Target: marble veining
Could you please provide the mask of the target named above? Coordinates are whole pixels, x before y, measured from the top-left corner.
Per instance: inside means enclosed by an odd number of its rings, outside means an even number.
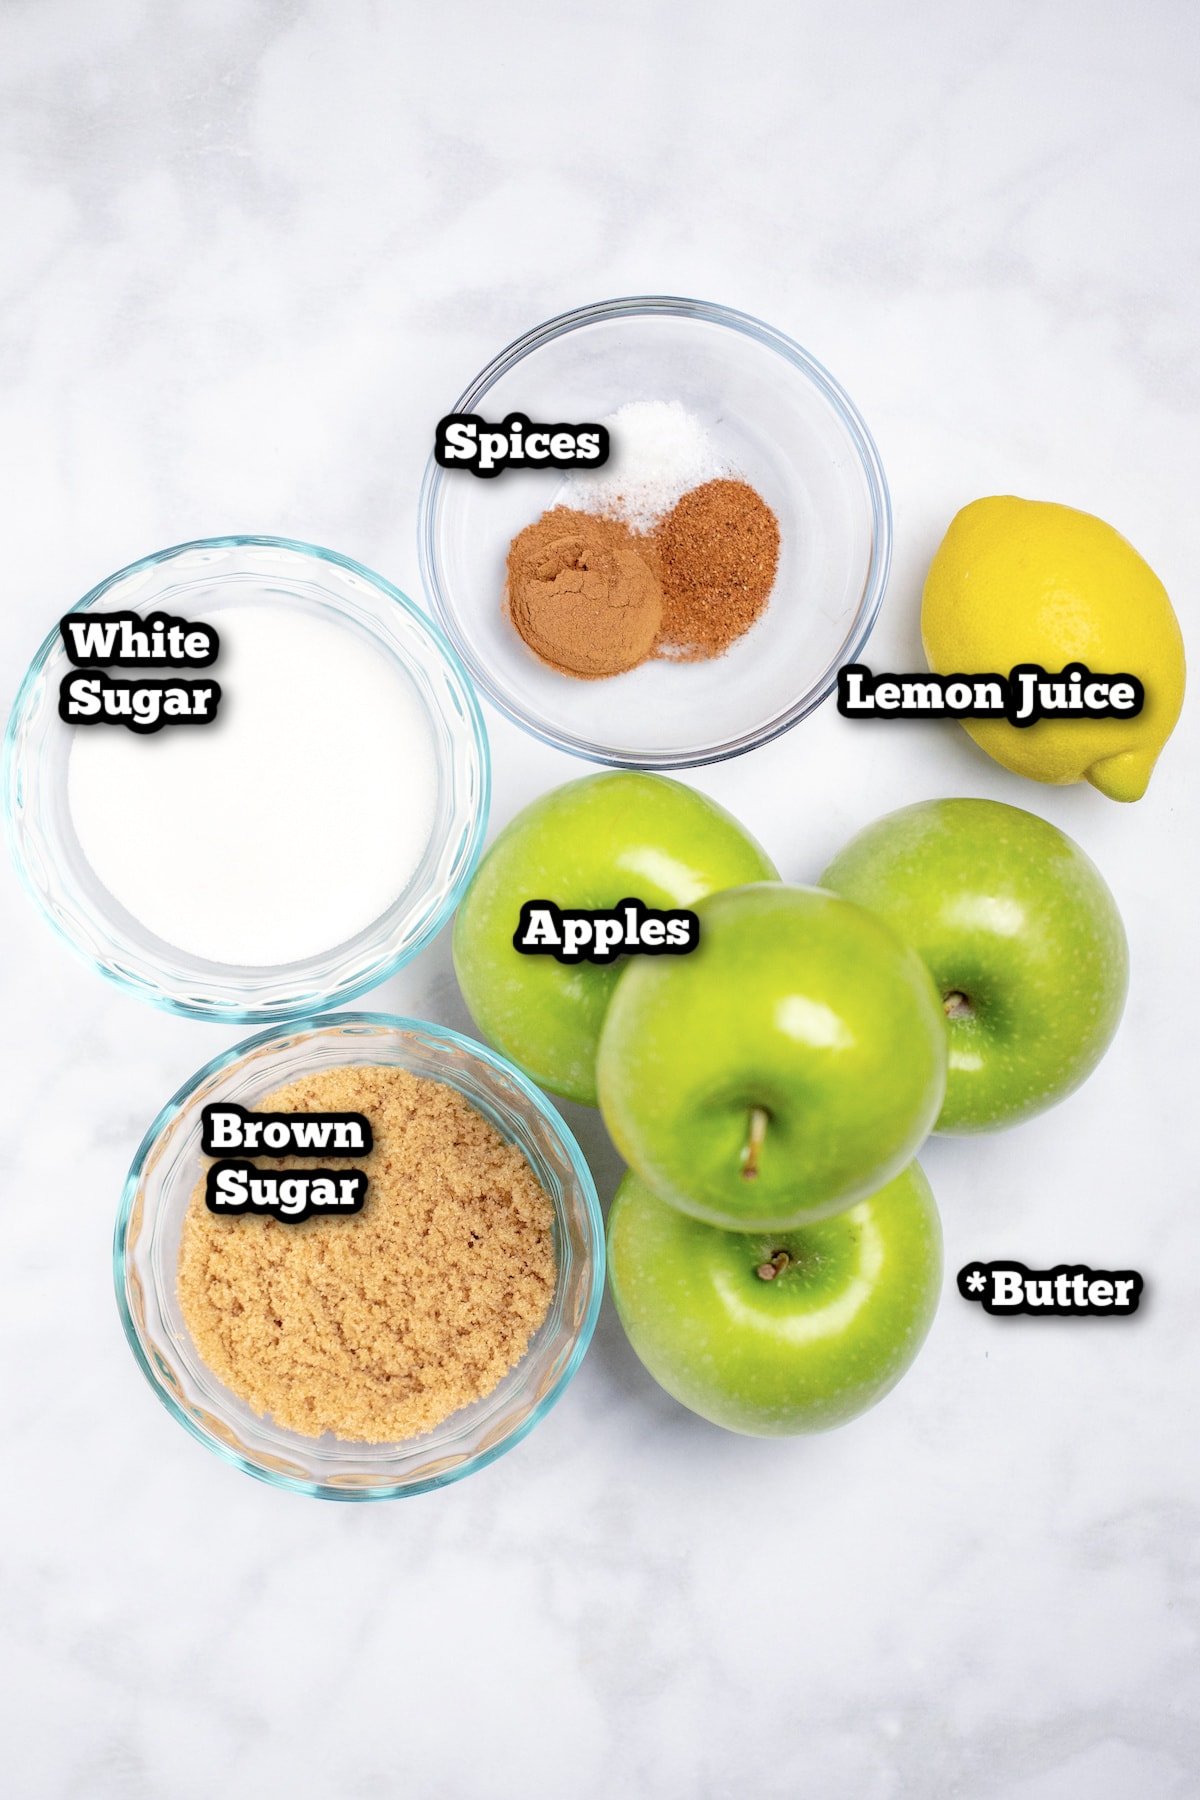
[[[437,1800],[898,1800],[1188,1800],[1200,1790],[1197,1336],[1194,977],[1197,740],[1190,708],[1144,802],[1124,811],[1089,790],[1028,789],[982,758],[955,725],[846,724],[828,707],[777,744],[695,777],[764,839],[791,878],[812,879],[851,830],[890,807],[934,794],[989,794],[1033,807],[1073,833],[1109,876],[1130,929],[1134,986],[1122,1034],[1090,1084],[1059,1111],[995,1141],[936,1141],[924,1158],[946,1222],[948,1289],[928,1347],[908,1380],[872,1415],[829,1438],[766,1444],[719,1435],[674,1406],[645,1379],[608,1308],[578,1383],[522,1448],[458,1489],[390,1507],[323,1507],[252,1484],[191,1443],[152,1398],[123,1344],[108,1274],[111,1224],[130,1153],[162,1100],[234,1034],[156,1014],[105,985],[57,945],[6,871],[0,879],[8,1049],[0,1137],[4,1182],[0,1722],[8,1792],[35,1800],[188,1800],[284,1793],[311,1800],[402,1794]],[[34,648],[69,603],[122,562],[176,540],[235,529],[296,535],[350,552],[419,596],[414,504],[434,422],[486,358],[519,331],[563,307],[626,291],[692,292],[751,310],[799,338],[841,377],[876,432],[896,503],[896,558],[872,666],[913,667],[922,569],[955,507],[989,490],[1064,500],[1109,516],[1150,558],[1193,622],[1200,238],[1196,9],[1183,0],[1026,3],[616,0],[601,8],[380,6],[371,0],[8,0],[0,10],[0,486],[7,556],[0,661],[6,705]],[[991,1320],[953,1291],[963,1261],[1012,1256],[1140,1268],[1148,1298],[1128,1323]],[[492,715],[497,826],[533,795],[581,770]],[[374,1002],[464,1027],[445,936]],[[607,1201],[618,1172],[596,1116],[570,1109]]]

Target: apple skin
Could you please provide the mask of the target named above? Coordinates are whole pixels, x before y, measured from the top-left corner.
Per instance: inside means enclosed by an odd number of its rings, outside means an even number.
[[[1128,983],[1128,949],[1119,911],[1103,877],[1078,845],[1048,821],[1021,809],[988,799],[948,799],[919,803],[886,816],[861,832],[830,864],[821,883],[880,914],[923,957],[941,996],[962,995],[970,1009],[958,1015],[947,1001],[950,1053],[945,1102],[936,1129],[947,1134],[1004,1128],[1045,1111],[1081,1084],[1109,1047],[1122,1014]]]
[[[732,1431],[761,1436],[816,1432],[843,1424],[873,1406],[898,1382],[916,1357],[934,1317],[941,1289],[942,1241],[938,1210],[922,1170],[914,1163],[880,1190],[837,1216],[788,1232],[738,1233],[704,1224],[660,1200],[632,1172],[624,1176],[607,1224],[610,1291],[632,1347],[651,1375],[672,1397],[703,1418]],[[755,1272],[781,1250],[793,1260],[768,1281]]]
[[[521,903],[544,898],[566,908],[610,909],[628,897],[660,909],[688,907],[717,888],[777,877],[776,869],[758,843],[718,804],[676,780],[639,772],[611,772],[584,777],[560,787],[528,806],[501,832],[480,863],[457,913],[453,941],[454,966],[466,1003],[484,1036],[546,1089],[584,1104],[596,1105],[596,1052],[602,1022],[623,963],[563,965],[552,957],[522,955],[512,947]]]
[[[944,1093],[947,1035],[937,993],[921,960],[872,914],[816,888],[758,884],[714,894],[698,904],[700,945],[687,957],[628,960],[603,1025],[598,1062],[600,1105],[609,1133],[628,1164],[656,1194],[699,1219],[732,1229],[785,1228],[830,1215],[875,1191],[910,1162],[938,1115]],[[767,1116],[754,1178],[746,1176],[747,1143],[756,1108]]]

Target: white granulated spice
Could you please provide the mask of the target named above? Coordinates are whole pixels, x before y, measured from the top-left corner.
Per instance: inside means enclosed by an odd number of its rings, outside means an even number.
[[[688,490],[732,472],[719,456],[703,423],[679,402],[635,401],[625,404],[603,421],[611,436],[610,460],[594,474],[575,474],[557,495],[557,504],[619,518],[638,531],[648,531]]]
[[[394,902],[412,876],[429,842],[435,811],[437,774],[430,722],[415,691],[384,651],[346,625],[296,609],[249,604],[209,615],[220,635],[220,655],[211,672],[223,692],[214,723],[168,727],[148,736],[101,724],[74,731],[67,781],[71,815],[83,853],[105,888],[148,930],[188,954],[228,965],[278,966],[329,951],[370,925]]]

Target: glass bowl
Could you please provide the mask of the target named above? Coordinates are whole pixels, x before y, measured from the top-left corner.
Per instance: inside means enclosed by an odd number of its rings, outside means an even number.
[[[309,1019],[252,1037],[212,1060],[168,1102],[145,1136],[127,1176],[114,1238],[114,1280],[124,1330],[140,1367],[165,1406],[195,1438],[248,1474],[278,1487],[320,1498],[349,1501],[395,1498],[441,1487],[484,1467],[523,1438],[557,1401],[582,1361],[595,1325],[603,1291],[605,1256],[603,1224],[593,1179],[576,1141],[555,1109],[521,1073],[483,1046],[437,1025],[382,1014],[346,1013]],[[370,1446],[333,1437],[308,1438],[259,1417],[209,1370],[197,1354],[177,1304],[175,1278],[183,1219],[201,1169],[201,1108],[217,1099],[249,1106],[282,1084],[321,1069],[362,1062],[395,1065],[453,1086],[520,1148],[554,1204],[557,1284],[549,1315],[521,1360],[489,1395],[454,1414],[436,1429],[405,1442]]]
[[[704,302],[666,296],[605,301],[553,318],[508,346],[478,375],[451,410],[498,422],[517,410],[538,421],[597,422],[630,400],[678,400],[704,422],[723,461],[758,490],[780,519],[781,553],[775,590],[761,619],[719,659],[696,663],[651,662],[618,677],[589,681],[561,674],[536,659],[501,612],[507,547],[516,532],[556,502],[566,474],[512,469],[486,480],[429,462],[420,500],[419,545],[423,580],[433,609],[478,687],[510,718],[541,740],[598,763],[657,769],[692,767],[743,753],[795,726],[833,690],[839,666],[860,656],[883,599],[890,559],[891,505],[877,450],[856,408],[834,379],[800,345],[749,315]]]
[[[487,736],[470,682],[436,627],[393,585],[350,559],[310,545],[279,538],[234,536],[183,544],[142,559],[97,585],[73,610],[127,608],[214,619],[230,604],[247,602],[328,616],[380,647],[393,661],[428,717],[438,777],[433,829],[424,854],[404,889],[384,913],[354,937],[303,960],[261,967],[217,963],[186,952],[158,937],[123,907],[98,878],[83,852],[72,821],[67,791],[72,729],[57,716],[58,685],[70,666],[57,627],[41,646],[17,695],[4,744],[3,787],[9,836],[18,872],[45,915],[69,944],[105,975],[147,1000],[187,1016],[240,1021],[280,1019],[356,998],[391,975],[423,947],[450,917],[479,856],[487,821],[490,780]]]

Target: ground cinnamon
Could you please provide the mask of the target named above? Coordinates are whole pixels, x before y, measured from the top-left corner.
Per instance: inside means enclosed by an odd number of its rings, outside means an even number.
[[[716,479],[687,491],[657,526],[653,538],[663,600],[662,621],[657,653],[674,660],[693,661],[719,656],[754,623],[764,609],[775,582],[781,537],[776,516],[750,484],[734,479]]]
[[[716,658],[749,629],[765,608],[776,579],[780,542],[777,517],[753,487],[741,480],[718,478],[688,490],[648,534],[637,533],[621,520],[564,507],[553,508],[520,532],[509,547],[505,608],[524,641],[543,661],[564,673],[595,680],[625,672],[653,657],[688,662]]]
[[[663,605],[660,585],[647,559],[650,547],[622,522],[558,506],[522,530],[511,543],[507,561],[506,605],[510,618],[524,640],[541,659],[562,672],[593,679],[615,675],[637,666],[651,655],[659,636]]]

